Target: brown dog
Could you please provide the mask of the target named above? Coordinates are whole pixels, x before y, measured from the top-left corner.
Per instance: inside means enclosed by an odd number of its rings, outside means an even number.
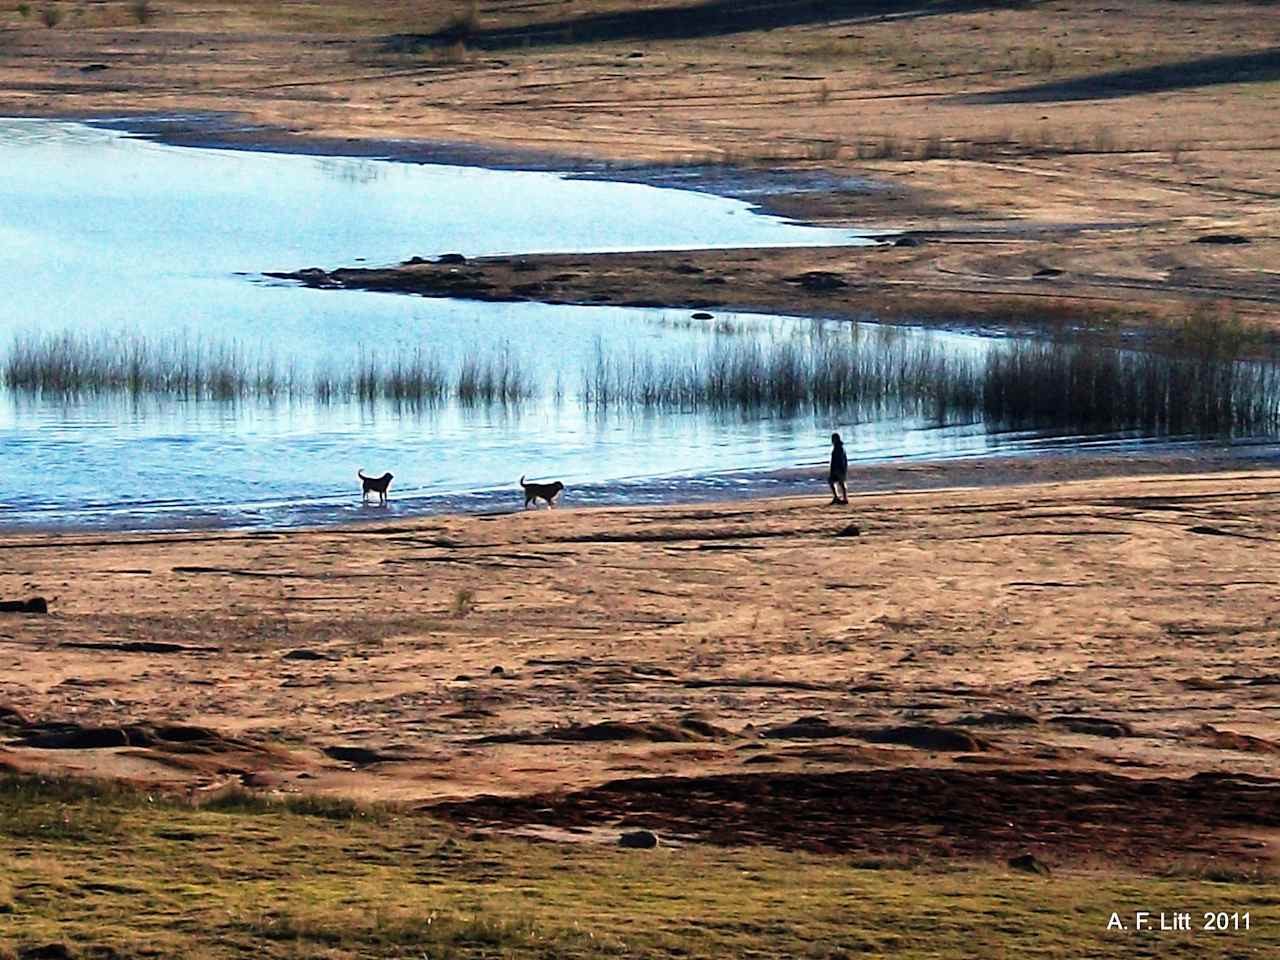
[[[393,476],[389,471],[380,477],[368,477],[364,475],[361,468],[357,473],[362,482],[362,502],[367,502],[370,492],[376,492],[379,496],[381,504],[385,505],[387,501],[387,491]]]
[[[548,484],[532,483],[526,483],[523,474],[519,482],[524,490],[525,502],[524,506],[526,510],[531,502],[536,506],[536,500],[541,499],[547,502],[549,508],[554,508],[554,501],[564,489],[564,484],[558,480]]]

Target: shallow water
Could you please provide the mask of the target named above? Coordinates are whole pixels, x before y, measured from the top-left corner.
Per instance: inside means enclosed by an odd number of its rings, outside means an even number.
[[[0,525],[9,529],[76,527],[290,526],[367,516],[354,472],[394,472],[392,513],[511,505],[520,474],[566,481],[566,503],[633,502],[729,495],[773,485],[769,470],[823,460],[829,432],[842,431],[852,460],[973,455],[993,450],[1038,449],[1042,434],[992,434],[981,423],[935,424],[898,419],[856,423],[852,417],[597,412],[577,401],[578,383],[598,350],[611,357],[690,355],[723,338],[851,335],[847,324],[730,314],[702,323],[679,311],[461,302],[352,291],[318,291],[262,280],[261,271],[400,261],[415,256],[867,242],[847,232],[809,228],[760,215],[741,202],[688,191],[574,179],[548,174],[164,146],[108,129],[52,121],[0,121],[0,274],[9,279],[0,302],[0,358],[17,335],[72,330],[235,344],[247,354],[310,368],[425,347],[446,365],[507,350],[542,388],[536,399],[514,406],[399,408],[389,404],[317,403],[309,399],[224,402],[106,396],[60,399],[0,391]],[[957,353],[983,350],[986,340],[965,335],[903,331]]]

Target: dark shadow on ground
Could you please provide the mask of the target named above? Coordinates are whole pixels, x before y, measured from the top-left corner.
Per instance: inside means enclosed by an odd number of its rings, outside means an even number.
[[[850,22],[887,17],[901,19],[1006,7],[1010,4],[996,0],[710,0],[692,5],[597,14],[548,22],[487,29],[460,21],[430,34],[398,34],[386,38],[385,45],[400,50],[462,42],[469,48],[493,51],[518,47],[574,44],[618,40],[646,41],[719,36],[743,32],[840,21]],[[1027,0],[1023,5],[1030,6],[1035,0]]]
[[[958,97],[954,100],[972,104],[996,104],[1038,102],[1057,102],[1117,98],[1221,84],[1266,82],[1280,79],[1280,47],[1258,52],[1217,56],[1103,74],[1003,91]]]

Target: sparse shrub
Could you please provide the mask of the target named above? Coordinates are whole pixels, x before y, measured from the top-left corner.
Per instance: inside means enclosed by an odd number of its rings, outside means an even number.
[[[132,0],[129,7],[131,13],[138,24],[144,25],[150,22],[154,16],[154,10],[149,0]]]
[[[30,4],[26,2],[22,2],[17,5],[17,12],[24,19],[29,17],[31,12],[31,8]]]
[[[41,21],[46,27],[51,29],[57,26],[63,20],[63,11],[59,5],[52,3],[45,3],[41,9],[40,17]]]

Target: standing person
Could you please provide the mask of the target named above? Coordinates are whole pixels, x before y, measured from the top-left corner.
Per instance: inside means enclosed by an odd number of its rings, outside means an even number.
[[[832,433],[831,438],[832,448],[828,481],[832,494],[832,504],[848,504],[846,484],[848,464],[846,455],[841,438],[838,433]]]

